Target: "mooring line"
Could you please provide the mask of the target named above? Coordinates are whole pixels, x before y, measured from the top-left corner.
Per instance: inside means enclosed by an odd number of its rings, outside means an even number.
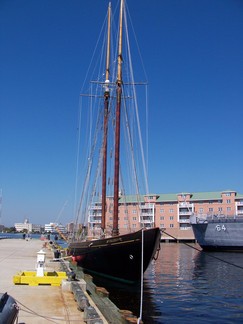
[[[217,259],[217,260],[230,265],[243,270],[243,267],[238,265],[225,260],[220,258],[205,251],[196,247],[194,247],[189,244],[185,242],[180,242],[187,246],[191,248],[208,256],[212,258]],[[177,241],[177,238],[170,234],[164,231],[161,232],[169,236]]]

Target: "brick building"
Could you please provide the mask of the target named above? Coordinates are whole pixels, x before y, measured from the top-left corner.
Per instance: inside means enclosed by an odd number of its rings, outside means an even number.
[[[175,238],[178,240],[193,240],[194,236],[190,224],[190,217],[193,212],[199,215],[226,215],[230,217],[236,216],[243,216],[243,195],[231,190],[227,190],[220,192],[206,192],[188,193],[166,194],[160,194],[120,196],[119,203],[119,226],[120,234],[126,233],[129,230],[134,231],[138,230],[142,227],[150,227],[157,226],[163,229],[162,239],[170,239]],[[96,203],[90,207],[89,214],[89,228],[93,230],[99,230],[101,222],[101,203]],[[113,198],[107,197],[106,220],[106,226],[108,233],[112,226]]]

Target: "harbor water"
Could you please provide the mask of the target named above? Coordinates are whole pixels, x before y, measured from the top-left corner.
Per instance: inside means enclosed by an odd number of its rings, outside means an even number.
[[[152,263],[145,274],[144,281],[143,308],[143,314],[142,319],[145,324],[172,323],[188,323],[189,321],[197,323],[243,323],[243,253],[209,253],[201,252],[199,246],[193,243],[186,245],[182,243],[161,243],[161,249],[158,260]],[[132,287],[119,285],[95,278],[97,284],[105,286],[110,293],[110,299],[121,309],[129,309],[138,317],[140,313],[140,291],[139,287]]]

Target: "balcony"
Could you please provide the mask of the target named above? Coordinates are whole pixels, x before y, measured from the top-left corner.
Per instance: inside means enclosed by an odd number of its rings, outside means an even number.
[[[243,202],[239,201],[240,202],[236,202],[236,206],[243,206]]]
[[[141,212],[140,215],[142,217],[153,217],[154,213],[148,212]]]
[[[179,203],[179,207],[183,207],[186,208],[184,207],[188,208],[192,208],[193,206],[194,205],[186,202],[181,202],[183,203]]]
[[[179,210],[179,215],[192,215],[193,212],[191,210],[185,211],[186,210],[180,211],[180,208]]]
[[[101,215],[99,216],[100,215],[96,215],[90,214],[89,217],[89,222],[92,223],[101,223]]]
[[[101,205],[92,205],[90,208],[90,210],[101,210],[102,209]]]
[[[189,224],[190,222],[190,218],[179,218],[179,223],[182,224]]]
[[[154,222],[154,218],[152,217],[147,217],[149,216],[143,217],[140,216],[140,222],[144,224],[145,223],[153,223]]]

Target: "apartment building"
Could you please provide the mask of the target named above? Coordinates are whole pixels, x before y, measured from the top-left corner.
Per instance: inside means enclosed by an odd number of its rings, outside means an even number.
[[[206,192],[186,193],[164,194],[136,195],[120,196],[119,203],[119,227],[121,235],[129,230],[135,231],[143,227],[151,227],[156,226],[160,227],[163,231],[162,239],[193,240],[194,236],[190,224],[190,217],[193,212],[199,215],[226,215],[230,217],[237,216],[243,216],[243,194],[240,194],[233,190],[228,190],[220,192]],[[89,212],[89,228],[94,230],[100,228],[101,222],[101,204],[98,202],[91,206]],[[108,233],[112,227],[113,197],[107,197],[106,216],[106,226]]]

